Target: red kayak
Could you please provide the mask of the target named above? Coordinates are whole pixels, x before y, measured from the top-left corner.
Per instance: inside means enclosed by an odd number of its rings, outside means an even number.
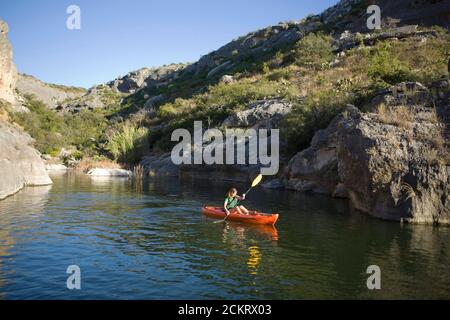
[[[231,215],[226,220],[247,223],[253,224],[268,225],[275,225],[276,221],[278,220],[279,216],[278,214],[268,214],[262,213],[255,211],[250,211],[250,215],[245,215],[239,214],[235,211],[231,211]],[[209,217],[219,219],[225,219],[226,215],[225,211],[220,207],[213,207],[207,206],[202,209],[203,214]]]

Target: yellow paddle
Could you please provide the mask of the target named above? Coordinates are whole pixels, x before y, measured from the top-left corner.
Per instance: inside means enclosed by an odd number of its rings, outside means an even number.
[[[251,187],[247,190],[248,191],[244,194],[247,195],[249,191],[250,192],[252,188],[256,187],[262,180],[263,176],[264,175],[260,174],[253,180]],[[227,220],[228,216],[226,216],[225,219],[219,221],[213,222],[216,223],[225,222]]]
[[[247,195],[250,190],[255,187],[262,181],[263,175],[261,174],[259,174],[253,181],[251,186],[247,191],[245,194]]]

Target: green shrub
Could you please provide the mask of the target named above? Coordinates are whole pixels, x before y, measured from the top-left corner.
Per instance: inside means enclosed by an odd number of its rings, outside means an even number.
[[[272,73],[267,76],[267,78],[271,81],[277,81],[286,80],[288,81],[296,77],[296,74],[294,69],[290,67],[285,67],[287,68],[282,68],[274,70]]]
[[[368,73],[369,77],[378,82],[383,82],[390,85],[396,84],[400,82],[410,80],[411,76],[404,64],[400,62],[396,55],[393,53],[391,45],[387,42],[379,42],[372,50],[368,51],[370,56],[370,60],[368,68]]]
[[[126,124],[121,128],[112,134],[108,140],[105,149],[111,153],[115,160],[123,163],[134,164],[138,162],[149,150],[149,134],[148,129],[127,124]]]
[[[295,103],[291,113],[284,118],[284,134],[288,142],[288,152],[293,153],[308,147],[313,136],[317,130],[326,128],[334,117],[344,110],[346,105],[350,99],[348,96],[338,95],[333,91],[324,91],[308,97],[301,101]]]
[[[253,81],[249,79],[247,79],[231,84],[227,84],[221,83],[215,86],[209,88],[209,92],[205,97],[204,103],[208,105],[219,105],[228,107],[234,109],[238,109],[247,104],[254,101],[269,98],[276,97],[291,98],[297,94],[296,89],[292,86],[286,85],[280,82],[273,81],[262,79],[257,81]]]
[[[68,113],[63,115],[57,113],[48,108],[45,104],[37,100],[32,96],[26,96],[26,101],[25,106],[31,111],[27,113],[13,113],[11,117],[13,121],[23,127],[35,140],[34,146],[42,153],[53,155],[57,155],[62,147],[74,146],[81,152],[93,155],[99,152],[99,144],[104,140],[103,133],[109,124],[103,111],[99,110],[83,110],[77,114],[72,114]]]
[[[295,47],[294,54],[296,63],[300,66],[309,68],[317,70],[323,68],[331,61],[333,57],[332,45],[332,38],[329,36],[322,33],[311,33],[299,40]]]
[[[173,120],[178,121],[178,118],[182,118],[182,121],[195,117],[200,118],[208,117],[216,118],[220,118],[220,115],[226,115],[231,112],[237,110],[242,109],[244,105],[258,100],[276,97],[283,97],[289,99],[296,96],[297,92],[295,87],[278,82],[264,79],[253,81],[249,79],[245,79],[238,82],[230,84],[220,83],[210,87],[207,93],[195,96],[190,99],[177,99],[173,102],[161,106],[158,111],[158,118],[166,120]]]
[[[108,126],[108,122],[104,113],[100,110],[83,110],[77,114],[67,114],[63,117],[67,127],[65,134],[68,138],[68,142],[79,150],[83,150],[90,155],[95,155],[98,144],[104,140],[103,133]]]
[[[280,51],[279,50],[271,60],[270,63],[270,67],[273,68],[278,68],[282,66],[284,62],[284,54]]]
[[[26,96],[26,101],[25,106],[31,111],[29,112],[13,113],[11,117],[12,121],[15,122],[24,128],[35,140],[34,146],[42,153],[53,154],[59,151],[63,146],[67,144],[67,135],[63,134],[66,130],[66,125],[62,117],[46,107],[45,104],[37,100],[32,96]]]

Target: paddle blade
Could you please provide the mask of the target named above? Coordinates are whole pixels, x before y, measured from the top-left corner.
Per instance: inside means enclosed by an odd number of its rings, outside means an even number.
[[[263,176],[264,175],[260,174],[253,180],[252,187],[252,188],[257,186],[262,180]]]

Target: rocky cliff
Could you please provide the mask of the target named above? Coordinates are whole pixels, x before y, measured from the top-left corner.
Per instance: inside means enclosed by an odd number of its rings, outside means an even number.
[[[31,186],[48,185],[52,183],[45,169],[45,167],[40,155],[31,145],[33,140],[29,135],[24,133],[11,124],[0,120],[0,200],[20,190],[26,186]]]
[[[0,200],[18,191],[26,186],[48,185],[52,183],[45,169],[44,165],[39,153],[32,146],[33,139],[27,134],[23,132],[15,126],[7,122],[8,116],[4,114],[4,110],[1,110],[0,129]],[[16,111],[21,108],[15,94],[16,72],[12,59],[12,50],[7,37],[8,28],[5,22],[0,21],[0,98],[7,102],[7,103],[12,110]]]
[[[0,20],[0,99],[2,99],[9,103],[14,107],[18,104],[17,98],[14,91],[16,82],[16,70],[15,66],[13,62],[13,55],[12,48],[8,39],[7,36],[9,30],[8,26],[5,22]]]
[[[418,223],[433,223],[450,224],[450,161],[449,138],[450,83],[447,78],[432,84],[429,88],[417,83],[402,83],[378,95],[371,103],[379,107],[373,112],[364,113],[351,106],[341,115],[334,119],[327,129],[318,131],[312,140],[311,147],[294,156],[285,170],[283,181],[286,188],[301,191],[328,194],[337,197],[348,197],[353,205],[358,209],[380,218]]]

